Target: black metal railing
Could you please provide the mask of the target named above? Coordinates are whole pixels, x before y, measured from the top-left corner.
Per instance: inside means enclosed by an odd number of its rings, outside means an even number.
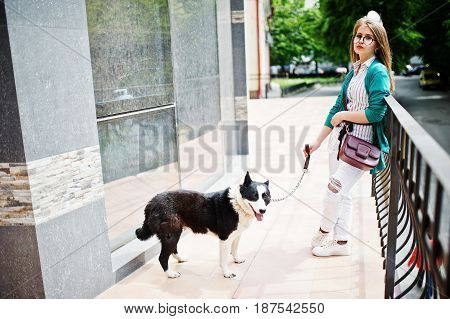
[[[390,154],[386,156],[387,167],[373,178],[373,195],[375,196],[377,217],[386,274],[385,279],[385,298],[448,298],[450,291],[449,281],[450,219],[450,157],[392,96],[385,98],[389,106],[389,125],[386,130],[390,145]]]

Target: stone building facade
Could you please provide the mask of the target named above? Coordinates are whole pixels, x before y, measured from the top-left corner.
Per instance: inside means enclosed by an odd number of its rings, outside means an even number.
[[[232,18],[243,14],[244,0],[182,0],[132,1],[68,0],[46,1],[6,0],[0,4],[0,298],[89,298],[94,297],[153,257],[157,250],[157,242],[137,243],[133,233],[143,218],[143,207],[154,194],[167,190],[183,188],[204,190],[223,175],[225,157],[247,153],[247,95],[245,63],[245,20]]]

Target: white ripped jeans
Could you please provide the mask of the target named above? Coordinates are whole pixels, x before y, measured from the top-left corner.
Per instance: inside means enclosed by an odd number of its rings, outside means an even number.
[[[324,198],[324,209],[320,227],[323,231],[330,232],[334,230],[334,239],[341,241],[348,241],[350,237],[350,232],[352,220],[352,201],[351,192],[353,187],[363,175],[365,171],[354,167],[340,160],[337,160],[337,150],[329,151],[329,160],[330,178]]]

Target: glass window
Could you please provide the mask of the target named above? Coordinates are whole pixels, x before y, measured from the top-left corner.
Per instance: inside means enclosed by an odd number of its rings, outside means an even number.
[[[176,134],[170,28],[168,4],[167,0],[118,0],[112,1],[86,0],[92,69],[93,73],[96,111],[98,119],[98,129],[102,166],[109,238],[113,250],[135,238],[134,231],[144,218],[144,207],[153,196],[160,192],[179,188],[178,156]]]
[[[103,175],[105,186],[105,198],[109,236],[114,244],[111,245],[113,249],[130,240],[135,239],[134,232],[137,226],[141,224],[144,218],[144,207],[153,196],[162,191],[179,189],[178,161],[175,125],[175,111],[174,107],[164,109],[153,110],[144,113],[99,121],[98,126]]]
[[[206,0],[187,1],[183,0],[170,0],[172,16],[172,40],[175,77],[179,142],[179,149],[181,184],[183,188],[203,191],[223,174],[223,134],[218,128],[221,116],[217,25],[216,6],[216,1]]]
[[[172,72],[169,13],[167,1],[158,1],[152,0],[142,1],[122,0],[116,1],[86,0],[88,24],[97,116],[100,117],[171,104],[174,100]]]

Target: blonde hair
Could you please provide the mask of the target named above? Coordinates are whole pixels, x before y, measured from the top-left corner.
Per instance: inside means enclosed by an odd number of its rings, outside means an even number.
[[[387,68],[390,81],[390,92],[392,93],[395,88],[394,80],[392,74],[392,61],[391,52],[388,39],[387,33],[377,13],[371,10],[368,15],[364,17],[357,20],[353,29],[352,38],[350,42],[350,58],[352,63],[356,62],[359,58],[358,54],[354,51],[353,46],[353,38],[356,34],[357,31],[360,26],[365,25],[370,28],[378,45],[377,49],[375,52],[376,57],[381,60],[381,61]]]

